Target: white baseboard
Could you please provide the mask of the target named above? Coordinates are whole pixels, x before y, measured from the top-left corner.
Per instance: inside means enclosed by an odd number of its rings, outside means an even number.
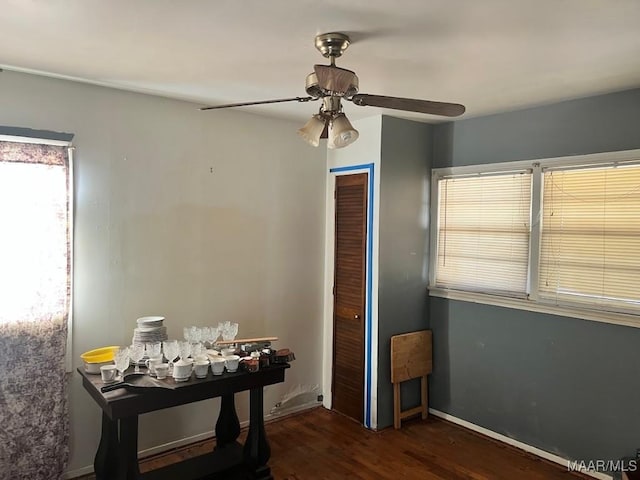
[[[138,456],[139,459],[159,454],[178,448],[182,447],[215,437],[211,432],[205,432],[200,434],[195,435],[139,451]],[[263,417],[266,422],[277,419],[280,419],[293,414],[322,405],[321,403],[315,402],[310,402],[287,410],[278,414],[267,414]],[[94,468],[92,464],[81,468],[65,472],[62,477],[63,480],[70,480],[75,478],[94,473]],[[247,420],[240,423],[241,428],[249,427],[249,421]]]
[[[561,465],[567,468],[569,460],[540,449],[487,429],[446,413],[430,408],[429,413],[473,431],[520,449],[550,461]],[[604,473],[596,472],[583,471],[584,474],[602,480],[611,480],[614,478]]]

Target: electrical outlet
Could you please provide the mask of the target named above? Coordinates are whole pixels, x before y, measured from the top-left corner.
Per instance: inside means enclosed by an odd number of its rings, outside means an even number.
[[[324,401],[323,400],[323,395],[321,394],[320,393],[317,397],[317,401],[320,402]]]

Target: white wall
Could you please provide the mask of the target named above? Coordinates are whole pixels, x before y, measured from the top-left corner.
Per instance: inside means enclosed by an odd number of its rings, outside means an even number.
[[[333,359],[333,294],[334,266],[335,202],[334,195],[336,175],[362,173],[367,172],[371,176],[370,169],[358,169],[332,173],[331,169],[349,168],[360,165],[373,164],[373,181],[369,177],[369,188],[373,188],[373,204],[368,204],[368,209],[373,208],[373,230],[367,234],[372,236],[372,269],[367,271],[367,282],[371,278],[373,288],[371,298],[366,300],[371,309],[372,328],[371,333],[372,345],[370,358],[365,358],[365,368],[370,368],[371,374],[370,415],[365,417],[365,425],[373,429],[377,429],[377,354],[378,274],[379,202],[382,120],[382,115],[352,122],[354,126],[359,132],[359,139],[348,147],[341,149],[329,150],[327,155],[326,210],[326,230],[324,301],[324,320],[323,375],[324,395],[323,403],[326,408],[331,408],[332,365]]]
[[[297,123],[263,118],[239,111],[199,112],[192,104],[93,86],[9,72],[0,73],[0,125],[75,133],[75,270],[73,348],[74,367],[80,366],[80,353],[100,346],[130,343],[137,316],[164,314],[170,338],[181,338],[184,325],[209,325],[228,320],[240,323],[240,336],[279,335],[278,346],[293,348],[298,358],[287,373],[287,383],[265,389],[265,411],[269,410],[285,392],[299,384],[320,384],[322,380],[322,336],[326,160],[324,148],[313,149],[296,137]],[[217,399],[141,416],[140,450],[211,431],[217,417]],[[77,472],[92,464],[100,433],[100,409],[82,388],[79,375],[74,371],[70,379],[71,437],[70,472]],[[241,421],[248,418],[246,393],[236,400]]]

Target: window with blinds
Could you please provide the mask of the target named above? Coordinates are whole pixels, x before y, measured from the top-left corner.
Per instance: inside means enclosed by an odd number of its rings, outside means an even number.
[[[434,169],[432,179],[432,216],[434,220],[431,233],[430,292],[434,295],[617,323],[640,325],[640,149],[550,159]]]
[[[630,165],[545,169],[543,175],[544,188],[539,269],[539,297],[560,304],[567,302],[600,306],[610,310],[626,310],[640,307],[640,165]]]
[[[438,221],[436,283],[437,287],[488,293],[496,293],[517,296],[525,296],[527,287],[531,207],[531,171],[513,172],[463,176],[442,177],[438,182]]]

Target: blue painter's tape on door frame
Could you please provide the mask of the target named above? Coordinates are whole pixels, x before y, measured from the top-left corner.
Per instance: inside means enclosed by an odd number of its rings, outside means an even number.
[[[338,174],[358,170],[363,171],[368,171],[368,206],[367,229],[366,254],[366,279],[365,316],[365,374],[364,423],[366,428],[371,428],[372,373],[373,364],[371,359],[372,347],[372,292],[373,240],[374,184],[374,174],[375,168],[373,163],[331,168],[330,173]]]

